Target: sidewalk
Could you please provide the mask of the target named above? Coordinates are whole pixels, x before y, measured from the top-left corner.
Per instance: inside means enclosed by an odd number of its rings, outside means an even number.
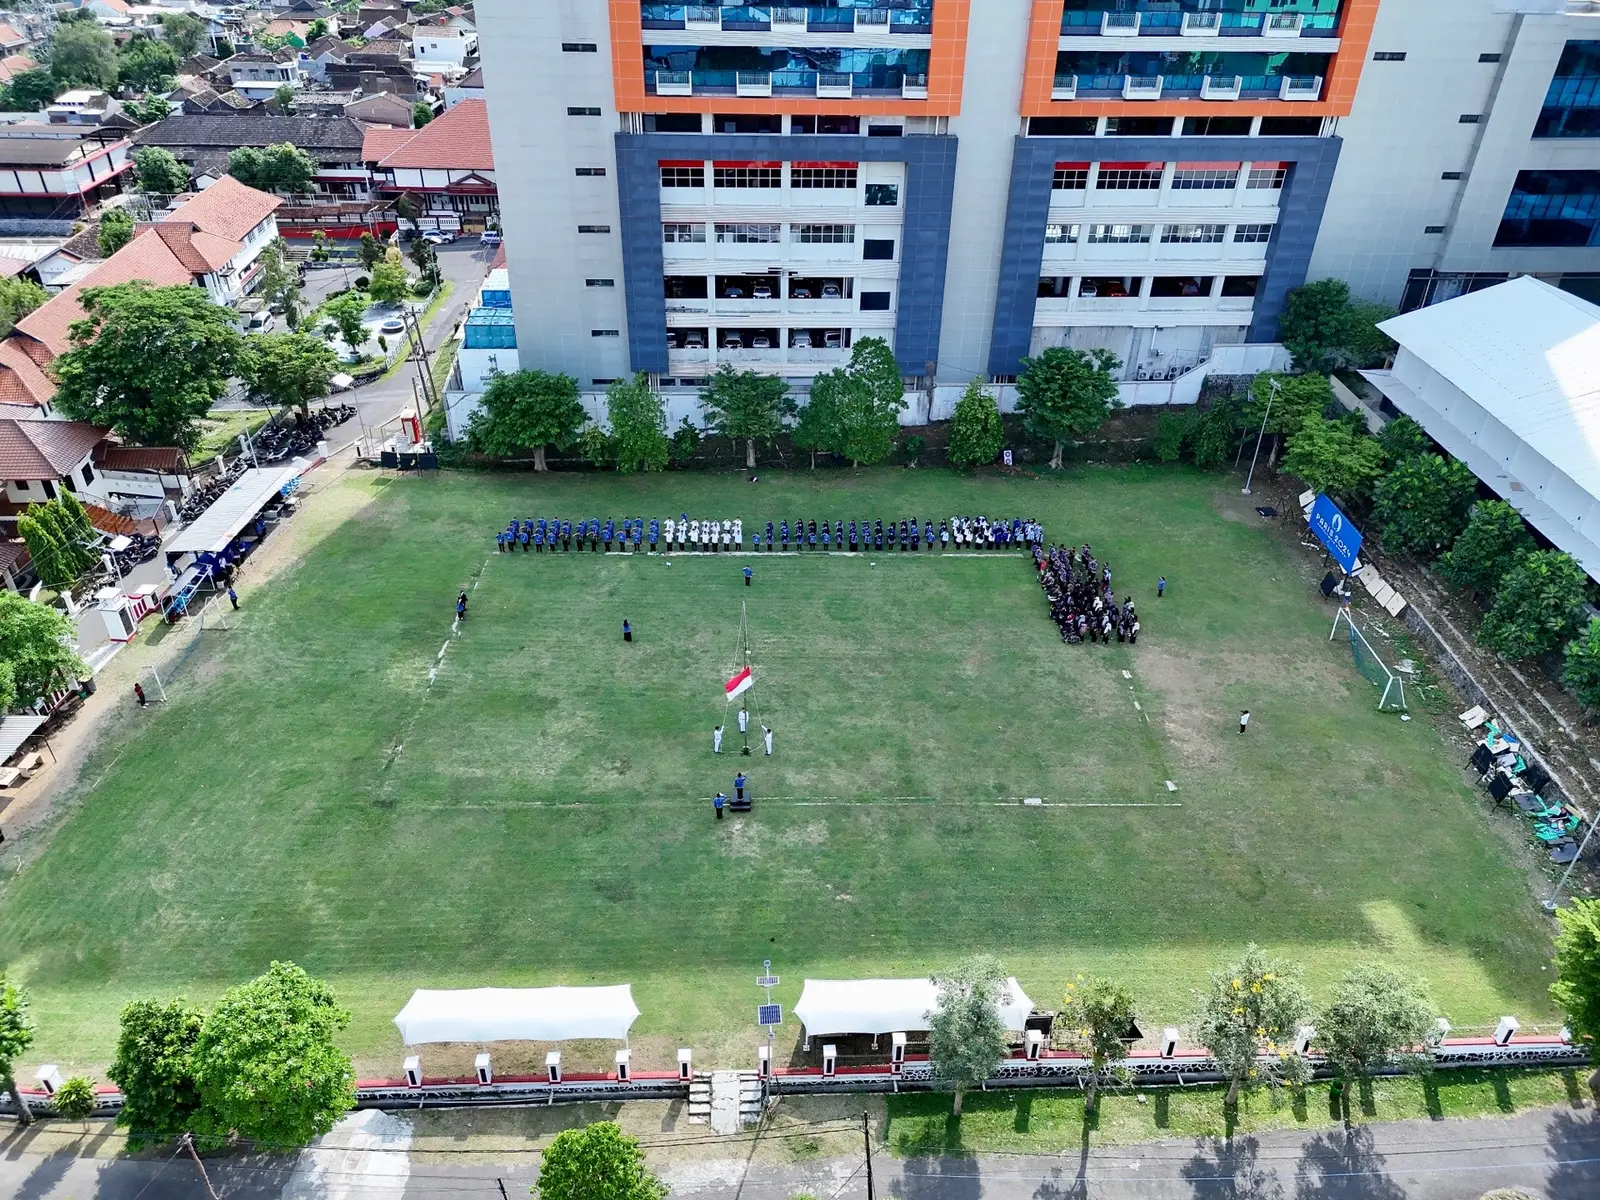
[[[874,1196],[912,1200],[1251,1200],[1473,1200],[1495,1187],[1520,1187],[1551,1200],[1593,1200],[1600,1195],[1600,1118],[1589,1108],[1545,1110],[1505,1119],[1397,1123],[1309,1133],[1282,1132],[1224,1142],[1170,1142],[1043,1155],[895,1158],[877,1148],[873,1156]],[[433,1200],[436,1196],[481,1197],[526,1196],[537,1171],[535,1153],[503,1154],[508,1161],[447,1162],[447,1152],[413,1151],[407,1113],[354,1114],[320,1145],[290,1159],[234,1158],[208,1160],[212,1183],[229,1200]],[[205,1190],[188,1158],[104,1158],[114,1141],[98,1123],[78,1138],[72,1125],[10,1131],[0,1142],[0,1194],[22,1200],[133,1200],[141,1196],[175,1200],[202,1200]],[[712,1143],[706,1156],[652,1164],[676,1195],[732,1200],[787,1200],[805,1193],[823,1200],[863,1200],[868,1195],[862,1154],[785,1163],[769,1160],[760,1135],[741,1135]],[[473,1117],[464,1113],[451,1115],[467,1138]]]

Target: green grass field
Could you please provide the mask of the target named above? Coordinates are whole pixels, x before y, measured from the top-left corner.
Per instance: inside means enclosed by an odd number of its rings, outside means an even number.
[[[1356,961],[1375,957],[1425,975],[1458,1026],[1517,1012],[1526,1023],[1548,1017],[1548,936],[1524,880],[1431,723],[1379,714],[1313,587],[1314,563],[1290,557],[1224,479],[1177,470],[1076,468],[1058,480],[966,478],[939,471],[773,473],[753,487],[737,475],[355,478],[334,486],[373,495],[297,566],[244,597],[243,619],[185,662],[161,711],[122,711],[83,773],[79,802],[42,853],[0,891],[0,957],[34,990],[39,1059],[92,1066],[108,1059],[120,1006],[134,996],[184,994],[202,1001],[284,957],[330,979],[355,1016],[346,1041],[364,1070],[394,1073],[402,1052],[391,1020],[414,987],[632,982],[642,1011],[633,1042],[642,1064],[667,1065],[675,1045],[695,1045],[703,1062],[753,1063],[755,974],[771,957],[791,1006],[805,977],[921,974],[978,950],[1000,954],[1039,1005],[1054,1007],[1071,972],[1111,971],[1136,990],[1148,1026],[1181,1021],[1205,973],[1252,938],[1305,963],[1318,988]],[[512,516],[666,514],[744,517],[1034,514],[1053,540],[1088,541],[1141,602],[1140,646],[1063,646],[1023,560],[912,555],[757,559],[755,587],[742,587],[739,557],[496,556],[491,533]],[[744,600],[755,632],[758,718],[777,730],[773,758],[710,754]],[[759,799],[755,816],[714,823],[708,798],[745,764]],[[470,618],[428,686],[459,588],[477,578]],[[1026,808],[997,802],[1032,795],[1062,807]],[[1234,733],[1243,707],[1255,713],[1248,737]]]

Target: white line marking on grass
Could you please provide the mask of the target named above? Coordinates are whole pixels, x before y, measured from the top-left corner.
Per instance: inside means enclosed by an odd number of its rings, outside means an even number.
[[[935,805],[1022,808],[1085,809],[1109,809],[1182,808],[1183,804],[1176,802],[1062,802],[1011,800],[944,800],[936,798],[886,799],[800,799],[754,795],[757,804],[773,804],[790,807],[926,807]],[[680,808],[706,803],[707,797],[695,796],[675,800],[577,801],[564,802],[510,801],[489,804],[475,803],[441,803],[407,804],[406,809],[418,811],[501,811],[519,809],[580,809],[592,807],[633,809]]]

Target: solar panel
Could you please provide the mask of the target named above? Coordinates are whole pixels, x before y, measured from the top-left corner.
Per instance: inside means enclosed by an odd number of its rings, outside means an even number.
[[[776,1003],[758,1005],[758,1025],[762,1027],[774,1027],[782,1025],[781,1005]]]

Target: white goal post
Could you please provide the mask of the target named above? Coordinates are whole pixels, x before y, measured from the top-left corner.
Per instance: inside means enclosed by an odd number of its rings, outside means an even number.
[[[1375,686],[1382,689],[1378,705],[1379,710],[1392,711],[1403,711],[1407,708],[1403,680],[1387,666],[1353,620],[1349,606],[1345,603],[1338,608],[1329,641],[1338,636],[1341,621],[1347,626],[1352,658],[1359,672]]]

